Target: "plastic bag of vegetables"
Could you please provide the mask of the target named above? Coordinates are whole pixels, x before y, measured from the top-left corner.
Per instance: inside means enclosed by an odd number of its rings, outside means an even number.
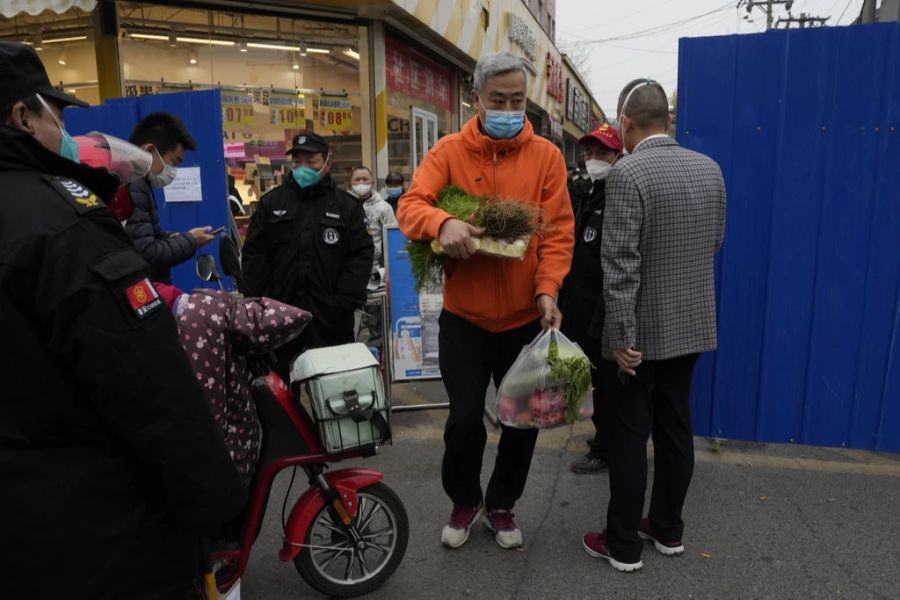
[[[497,396],[497,415],[504,425],[517,428],[545,428],[574,423],[581,418],[591,417],[593,410],[591,388],[590,361],[578,344],[570,340],[558,330],[548,329],[539,334],[531,343],[523,348],[514,364],[503,378]]]

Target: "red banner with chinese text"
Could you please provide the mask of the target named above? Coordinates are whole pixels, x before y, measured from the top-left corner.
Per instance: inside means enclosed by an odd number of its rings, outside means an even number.
[[[388,89],[400,92],[407,95],[436,105],[452,111],[451,70],[445,67],[391,38],[386,38],[385,43],[386,75]]]

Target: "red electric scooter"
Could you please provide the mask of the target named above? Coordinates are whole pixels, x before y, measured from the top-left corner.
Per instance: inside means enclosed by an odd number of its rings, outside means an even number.
[[[276,475],[287,468],[294,470],[285,500],[290,493],[298,466],[306,476],[309,487],[294,504],[284,526],[283,541],[278,557],[283,561],[293,560],[301,577],[317,591],[332,597],[352,597],[371,592],[381,586],[394,572],[404,557],[409,537],[408,517],[400,499],[383,481],[383,473],[372,469],[350,468],[326,472],[330,463],[376,455],[379,443],[326,454],[318,433],[321,428],[288,387],[270,368],[271,361],[261,357],[252,368],[254,375],[251,387],[263,433],[260,455],[250,492],[250,502],[245,510],[239,542],[236,548],[211,552],[211,561],[215,568],[216,586],[220,592],[228,592],[245,572],[253,544],[258,536]],[[236,245],[223,235],[220,239],[220,260],[224,272],[233,277],[240,289],[240,265]],[[206,280],[220,280],[210,255],[207,259],[198,258],[198,273]],[[390,408],[382,417],[378,434],[370,437],[384,443],[390,440]],[[200,260],[207,262],[201,274]]]

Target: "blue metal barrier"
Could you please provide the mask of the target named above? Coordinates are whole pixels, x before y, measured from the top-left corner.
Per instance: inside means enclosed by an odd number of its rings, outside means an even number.
[[[717,261],[719,351],[698,361],[694,382],[693,405],[696,434],[706,436],[900,451],[900,23],[768,32],[763,34],[680,40],[678,99],[678,140],[684,146],[708,154],[722,166],[728,190],[728,207],[725,243]]]
[[[161,190],[155,190],[161,226],[165,230],[182,232],[194,227],[208,225],[214,228],[227,225],[227,181],[222,139],[222,125],[220,91],[211,90],[171,93],[109,100],[104,105],[87,108],[67,108],[65,119],[67,129],[73,136],[97,130],[126,139],[139,120],[150,113],[160,111],[173,113],[182,119],[197,143],[197,151],[186,151],[182,167],[201,167],[202,202],[167,203]],[[215,286],[199,279],[195,272],[193,259],[171,269],[174,285],[186,290]],[[218,239],[198,250],[218,256]]]

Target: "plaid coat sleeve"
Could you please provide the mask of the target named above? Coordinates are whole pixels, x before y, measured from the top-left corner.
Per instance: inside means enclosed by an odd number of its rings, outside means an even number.
[[[644,221],[644,203],[632,174],[622,168],[612,168],[607,184],[606,214],[603,222],[601,247],[604,297],[606,312],[604,330],[604,348],[612,349],[633,348],[636,342],[636,322],[635,305],[641,277],[640,272],[642,259],[640,250],[641,232]]]

